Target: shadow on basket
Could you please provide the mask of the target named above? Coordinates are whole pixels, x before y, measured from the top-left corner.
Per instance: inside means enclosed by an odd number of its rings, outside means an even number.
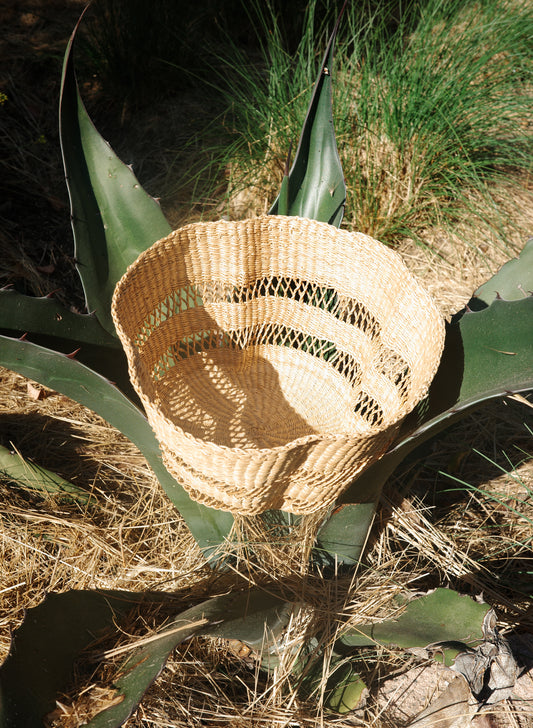
[[[159,441],[167,469],[195,499],[210,506],[246,515],[277,508],[296,513],[312,513],[333,502],[358,474],[386,451],[401,421],[425,393],[437,367],[443,343],[443,323],[437,309],[395,253],[365,235],[345,232],[326,224],[294,217],[269,216],[240,222],[197,223],[176,231],[141,254],[117,285],[113,302],[113,318],[128,359],[131,379]]]

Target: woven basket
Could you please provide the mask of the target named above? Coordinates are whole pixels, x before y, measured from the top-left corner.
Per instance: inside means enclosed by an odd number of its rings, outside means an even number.
[[[395,253],[366,235],[339,230],[327,224],[295,217],[267,216],[251,220],[192,224],[170,234],[139,256],[116,286],[111,312],[128,359],[130,376],[160,444],[167,469],[198,502],[235,513],[254,514],[269,509],[282,509],[295,513],[310,513],[334,501],[360,471],[379,458],[392,440],[402,419],[425,394],[437,368],[443,346],[444,326],[438,310]]]

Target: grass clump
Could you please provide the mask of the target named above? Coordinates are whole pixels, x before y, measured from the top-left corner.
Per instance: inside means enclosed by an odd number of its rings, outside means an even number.
[[[354,3],[347,7],[337,44],[334,78],[334,112],[339,151],[348,189],[345,224],[390,244],[403,236],[414,237],[429,225],[454,223],[466,212],[485,220],[497,215],[496,187],[531,170],[527,123],[531,116],[530,74],[528,42],[533,26],[533,14],[530,4],[500,0],[466,4],[459,1],[397,4],[384,0],[363,6]],[[308,5],[302,38],[294,56],[287,52],[280,19],[272,12],[257,13],[258,23],[272,28],[261,48],[261,62],[254,64],[234,45],[223,71],[232,81],[222,89],[227,99],[226,127],[230,132],[230,145],[214,149],[211,164],[219,165],[227,177],[226,212],[234,218],[266,212],[278,192],[289,141],[297,139],[326,35],[325,26],[316,18],[317,1]]]

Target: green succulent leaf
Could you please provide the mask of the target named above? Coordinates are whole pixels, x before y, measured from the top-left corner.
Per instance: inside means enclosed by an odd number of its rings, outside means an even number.
[[[336,507],[319,530],[313,552],[313,559],[316,563],[333,567],[337,564],[348,566],[356,565],[364,548],[375,513],[375,503],[380,493],[373,488],[368,495],[368,502],[360,502],[356,504],[344,504]]]
[[[447,328],[445,346],[439,369],[429,391],[428,396],[406,421],[405,426],[409,428],[418,417],[420,424],[395,447],[409,446],[409,450],[440,431],[472,409],[491,399],[533,389],[533,296],[514,301],[494,300],[490,306],[478,311],[461,312]]]
[[[122,701],[99,714],[88,723],[88,728],[116,728],[124,723],[137,707],[147,689],[158,676],[173,650],[185,639],[195,633],[201,633],[229,639],[236,639],[260,650],[266,641],[277,639],[287,624],[292,606],[277,597],[256,589],[243,593],[229,594],[213,598],[181,613],[146,646],[134,652],[121,668],[120,675],[115,686]]]
[[[345,648],[364,647],[382,645],[394,645],[407,649],[419,647],[424,648],[435,643],[447,642],[459,649],[483,639],[483,620],[490,608],[490,605],[477,603],[469,597],[445,588],[439,588],[426,595],[411,600],[397,619],[391,619],[372,625],[364,625],[348,629],[339,639],[335,649],[342,652]],[[448,665],[453,662],[455,654],[445,654],[445,660]]]
[[[37,607],[29,610],[21,627],[15,632],[8,657],[0,669],[0,728],[44,728],[44,719],[55,707],[58,693],[67,689],[72,679],[75,661],[102,637],[119,632],[125,625],[125,620],[144,607],[157,603],[171,605],[172,595],[164,594],[106,591],[71,591],[61,594],[51,594]],[[96,715],[87,725],[93,728],[116,728],[124,723],[136,708],[148,688],[158,676],[172,651],[185,639],[198,632],[242,640],[259,649],[270,640],[276,640],[288,623],[292,605],[276,596],[253,589],[249,591],[215,597],[179,614],[157,634],[149,637],[144,646],[125,651],[127,658],[120,668],[118,677],[114,684],[117,698],[109,708]]]
[[[468,305],[470,309],[477,310],[489,305],[499,297],[508,301],[523,299],[527,295],[533,293],[533,237],[526,244],[518,257],[509,261],[489,280],[477,289]]]
[[[324,704],[327,709],[340,714],[345,714],[351,712],[357,708],[360,703],[364,693],[367,688],[365,683],[361,676],[354,670],[350,662],[345,662],[337,667],[328,679],[324,696]]]
[[[179,484],[170,475],[163,464],[158,443],[144,414],[111,382],[74,359],[32,343],[0,336],[0,364],[29,378],[56,390],[94,411],[118,429],[141,450],[167,495],[182,515],[206,557],[210,557],[213,551],[225,541],[233,524],[233,518],[231,514],[206,507],[193,501]]]
[[[83,286],[88,310],[94,313],[102,326],[111,334],[115,333],[111,312],[111,301],[115,285],[132,262],[152,243],[168,234],[171,230],[157,202],[144,191],[130,168],[119,159],[93,126],[81,99],[75,75],[72,51],[77,27],[70,39],[65,53],[61,89],[60,112],[60,137],[67,184],[70,197],[77,266]]]
[[[72,312],[52,297],[33,297],[21,294],[12,289],[0,289],[0,329],[32,333],[76,341],[80,344],[108,347],[112,349],[121,350],[121,345],[117,338],[111,335],[103,328],[95,317],[90,315],[83,315]]]
[[[13,452],[6,447],[0,446],[0,477],[12,482],[24,489],[39,492],[46,496],[55,495],[63,502],[74,502],[86,507],[91,498],[91,494],[75,486],[60,476],[25,459],[18,452]]]
[[[343,7],[328,44],[315,85],[293,164],[289,176],[285,176],[280,194],[270,210],[270,214],[287,214],[327,222],[338,227],[342,220],[346,198],[346,190],[343,173],[336,142],[332,112],[332,71],[335,40],[344,7]]]
[[[203,623],[204,617],[202,609],[194,608],[179,616],[169,627],[157,635],[157,638],[141,649],[134,650],[120,668],[120,676],[115,682],[113,686],[116,691],[112,705],[99,713],[85,725],[91,728],[118,728],[131,716],[138,706],[147,690],[156,679],[173,651],[179,644],[199,631]]]
[[[126,358],[118,339],[107,332],[94,316],[78,314],[70,311],[52,298],[44,297],[30,297],[11,290],[0,290],[0,333],[13,337],[23,335],[35,344],[67,354],[77,350],[77,360],[111,380],[129,397],[138,402],[137,396],[130,382]]]
[[[468,406],[470,402],[477,402],[514,392],[524,391],[533,388],[533,296],[516,301],[494,300],[488,308],[479,312],[466,312],[459,322],[462,336],[465,363],[462,382],[458,402],[463,406]]]
[[[44,728],[44,717],[56,708],[56,697],[61,690],[66,689],[72,678],[74,663],[82,651],[110,629],[119,628],[123,618],[146,599],[145,595],[115,591],[72,591],[61,594],[51,594],[38,606],[28,611],[22,625],[14,634],[9,655],[0,669],[0,728]]]

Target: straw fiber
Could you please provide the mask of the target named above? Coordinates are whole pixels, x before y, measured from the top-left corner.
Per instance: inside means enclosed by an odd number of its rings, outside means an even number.
[[[117,285],[113,301],[113,318],[128,359],[130,376],[161,446],[166,467],[194,499],[216,508],[249,515],[273,508],[308,514],[334,501],[358,474],[380,456],[390,443],[401,420],[425,394],[437,368],[443,346],[444,324],[432,300],[412,277],[397,254],[366,235],[339,230],[327,224],[294,217],[268,216],[236,222],[196,223],[177,230],[148,249],[133,263]]]

